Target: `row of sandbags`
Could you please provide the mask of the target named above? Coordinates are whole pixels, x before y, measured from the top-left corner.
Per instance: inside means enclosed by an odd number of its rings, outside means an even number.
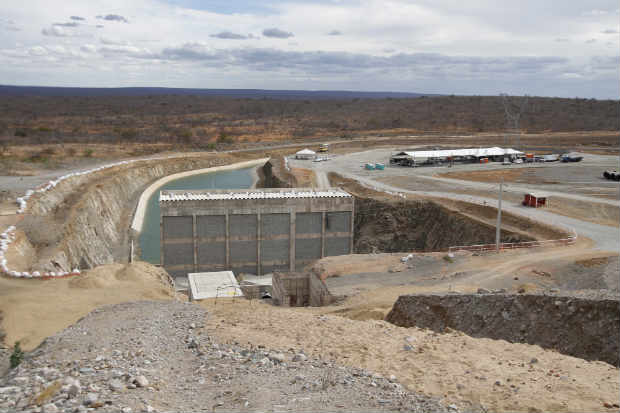
[[[5,254],[8,250],[9,245],[15,240],[15,226],[10,226],[2,233],[0,233],[0,271],[10,276],[20,278],[49,278],[62,277],[70,275],[76,275],[80,274],[80,269],[75,269],[70,272],[58,271],[60,272],[43,272],[35,271],[31,273],[29,272],[22,272],[9,269],[7,259]]]

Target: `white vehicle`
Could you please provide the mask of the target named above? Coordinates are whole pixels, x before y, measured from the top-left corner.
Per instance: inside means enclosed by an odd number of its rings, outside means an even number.
[[[518,164],[522,164],[523,162],[523,160],[519,158],[518,158],[514,160],[513,163]]]

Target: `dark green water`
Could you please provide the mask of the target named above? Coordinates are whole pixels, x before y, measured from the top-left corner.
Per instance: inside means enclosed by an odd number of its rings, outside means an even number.
[[[141,250],[141,260],[156,264],[160,264],[160,223],[159,190],[187,189],[241,189],[250,188],[253,180],[251,172],[253,168],[242,169],[202,174],[179,179],[168,183],[159,188],[151,197],[148,202],[141,234],[139,239]]]

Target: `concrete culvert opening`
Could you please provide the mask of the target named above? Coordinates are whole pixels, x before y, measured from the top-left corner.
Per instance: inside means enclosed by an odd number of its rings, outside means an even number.
[[[275,305],[295,307],[308,306],[324,306],[332,303],[333,299],[324,282],[315,273],[274,273],[273,278],[273,302]]]

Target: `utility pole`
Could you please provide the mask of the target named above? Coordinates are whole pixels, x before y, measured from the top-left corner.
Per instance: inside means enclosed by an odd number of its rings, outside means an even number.
[[[496,251],[498,254],[500,249],[501,235],[501,216],[502,200],[503,182],[504,180],[502,175],[502,178],[500,182],[499,190],[498,203],[497,223],[496,232]]]

